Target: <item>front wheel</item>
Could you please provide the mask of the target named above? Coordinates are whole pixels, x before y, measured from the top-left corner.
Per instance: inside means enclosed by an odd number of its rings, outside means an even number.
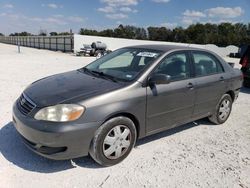
[[[120,162],[126,158],[134,146],[136,139],[136,129],[134,124],[132,120],[126,117],[119,116],[121,117],[116,117],[109,120],[99,127],[95,134],[95,136],[92,141],[89,153],[94,160],[101,165],[105,166],[109,166],[114,165]]]
[[[212,123],[219,124],[223,124],[228,118],[231,112],[232,108],[232,99],[230,95],[228,94],[224,94],[220,100],[216,107],[216,109],[213,115],[209,117],[209,119]]]

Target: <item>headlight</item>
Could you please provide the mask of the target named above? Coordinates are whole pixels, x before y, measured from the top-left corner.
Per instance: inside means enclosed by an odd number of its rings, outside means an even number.
[[[84,112],[85,108],[82,106],[74,104],[58,104],[58,105],[46,107],[38,111],[35,115],[35,119],[40,120],[50,121],[57,122],[62,122],[73,121],[79,118]]]

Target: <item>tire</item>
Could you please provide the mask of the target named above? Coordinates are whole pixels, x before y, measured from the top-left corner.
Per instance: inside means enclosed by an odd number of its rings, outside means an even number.
[[[103,57],[102,56],[102,52],[100,51],[96,51],[95,55],[93,55],[97,58]]]
[[[119,163],[125,159],[128,156],[135,144],[137,136],[136,128],[132,120],[126,117],[120,116],[111,119],[107,121],[98,128],[92,141],[89,152],[90,156],[98,163],[103,166],[111,166]]]
[[[216,107],[216,109],[213,115],[209,117],[208,116],[209,121],[218,125],[218,124],[222,124],[227,121],[227,120],[230,115],[232,108],[232,104],[233,102],[231,96],[228,94],[224,94],[221,98],[219,102]]]

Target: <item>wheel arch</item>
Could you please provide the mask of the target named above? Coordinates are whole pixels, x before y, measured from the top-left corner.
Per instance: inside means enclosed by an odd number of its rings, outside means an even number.
[[[226,94],[229,94],[233,102],[234,102],[235,98],[235,94],[234,91],[230,90],[231,91],[226,92]]]
[[[137,134],[137,140],[140,136],[140,124],[138,118],[134,115],[130,113],[126,112],[118,112],[120,113],[113,114],[106,119],[103,123],[111,119],[116,117],[123,116],[128,118],[132,120],[135,125]]]

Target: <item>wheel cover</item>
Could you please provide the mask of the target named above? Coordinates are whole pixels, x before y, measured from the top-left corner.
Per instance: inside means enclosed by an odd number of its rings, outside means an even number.
[[[110,130],[104,139],[103,144],[103,154],[109,159],[117,159],[124,155],[130,146],[131,144],[131,133],[130,129],[126,126],[122,125],[118,125],[116,126]]]
[[[100,53],[99,53],[97,54],[97,58],[99,58],[103,55]]]
[[[230,113],[231,109],[231,104],[230,100],[226,99],[224,99],[221,103],[219,110],[219,118],[224,121],[226,119],[227,119]]]

